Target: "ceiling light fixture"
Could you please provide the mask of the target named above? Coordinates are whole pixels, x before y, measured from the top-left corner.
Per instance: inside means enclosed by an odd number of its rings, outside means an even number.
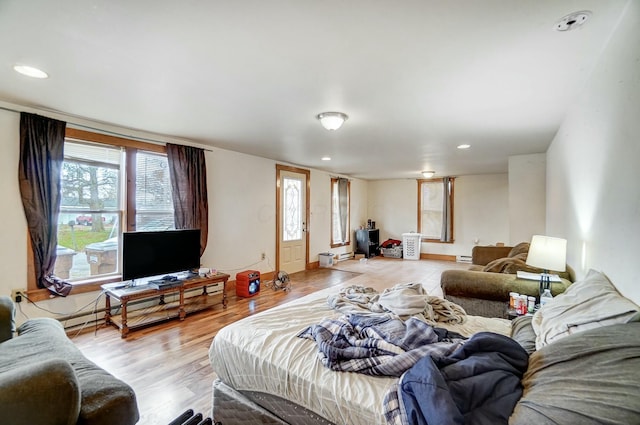
[[[424,178],[432,178],[435,174],[435,172],[433,171],[422,171],[422,174]]]
[[[331,159],[331,157],[325,156],[320,159],[323,161],[330,161]]]
[[[591,15],[591,11],[578,11],[565,16],[555,23],[554,28],[555,29],[562,32],[567,31],[578,28],[584,24],[588,20]]]
[[[317,115],[316,119],[317,118],[325,129],[330,130],[335,130],[339,129],[348,118],[346,114],[339,112],[324,112]]]
[[[23,75],[35,78],[43,79],[48,78],[48,74],[45,72],[37,68],[25,65],[16,65],[12,68],[17,72]]]
[[[467,149],[468,149],[472,146],[468,144],[461,144],[457,146],[457,148],[462,150]]]

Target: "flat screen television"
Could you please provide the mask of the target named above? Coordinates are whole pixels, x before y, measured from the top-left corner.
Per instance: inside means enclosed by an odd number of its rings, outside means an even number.
[[[173,273],[196,269],[200,268],[200,229],[187,229],[183,230],[127,232],[123,233],[123,281]]]

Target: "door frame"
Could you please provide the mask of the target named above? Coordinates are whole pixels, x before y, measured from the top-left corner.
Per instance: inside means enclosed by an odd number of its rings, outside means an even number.
[[[282,218],[281,201],[281,171],[285,171],[303,174],[306,176],[306,180],[305,213],[305,231],[304,242],[306,247],[305,251],[305,270],[309,270],[309,252],[310,204],[310,170],[278,164],[276,164],[276,229],[275,270],[276,274],[280,269],[280,239]]]

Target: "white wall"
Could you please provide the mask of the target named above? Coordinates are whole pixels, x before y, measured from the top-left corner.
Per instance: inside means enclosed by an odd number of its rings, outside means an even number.
[[[228,273],[234,278],[236,272],[250,268],[264,272],[271,271],[267,261],[261,261],[261,255],[264,251],[272,266],[275,259],[275,184],[276,166],[274,161],[249,155],[214,148],[212,152],[206,152],[207,166],[207,177],[209,212],[209,237],[207,247],[202,258],[203,265]]]
[[[18,185],[19,131],[19,115],[0,109],[0,147],[2,151],[0,155],[0,198],[4,206],[0,209],[0,217],[2,240],[0,244],[0,275],[4,278],[0,279],[0,294],[9,295],[13,288],[26,288],[27,270],[26,252],[27,248],[27,226]]]
[[[546,153],[510,156],[509,161],[509,218],[510,244],[514,245],[523,241],[530,241],[532,236],[536,234],[545,234],[546,194]]]
[[[376,222],[376,228],[380,229],[380,242],[390,239],[402,240],[402,233],[417,232],[417,180],[398,179],[396,180],[377,180],[368,182],[368,199],[367,216],[360,225],[366,225],[366,220],[370,219]]]
[[[568,261],[576,270],[578,277],[582,277],[591,268],[604,271],[623,294],[640,304],[640,269],[637,262],[640,257],[640,109],[640,2],[629,1],[626,12],[601,56],[582,94],[569,112],[548,151],[547,164],[547,233],[568,238]]]
[[[451,255],[470,255],[475,239],[480,244],[486,245],[509,241],[508,211],[508,181],[507,174],[459,176],[455,179],[454,199],[454,230],[455,244],[422,243],[421,253]],[[380,180],[369,182],[369,196],[368,209],[370,218],[376,221],[376,225],[380,230],[380,238],[382,242],[389,238],[402,239],[402,233],[417,231],[418,186],[416,180]]]
[[[508,174],[489,174],[485,175],[462,176],[455,179],[454,229],[455,243],[450,253],[458,255],[471,255],[471,251],[477,239],[479,245],[493,245],[499,242],[509,244],[509,207]]]

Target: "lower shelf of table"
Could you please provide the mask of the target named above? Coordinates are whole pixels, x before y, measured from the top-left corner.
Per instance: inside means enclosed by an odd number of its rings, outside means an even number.
[[[160,305],[160,298],[144,300],[144,304],[154,303],[154,305],[136,308],[132,308],[132,303],[128,303],[127,320],[126,325],[128,329],[138,328],[148,326],[152,324],[175,319],[180,317],[180,308],[178,295],[165,295],[165,303]],[[211,308],[215,306],[219,306],[223,309],[223,292],[219,293],[186,297],[184,301],[184,310],[186,315]],[[121,314],[116,314],[109,317],[110,322],[121,330],[123,329],[123,323]]]

